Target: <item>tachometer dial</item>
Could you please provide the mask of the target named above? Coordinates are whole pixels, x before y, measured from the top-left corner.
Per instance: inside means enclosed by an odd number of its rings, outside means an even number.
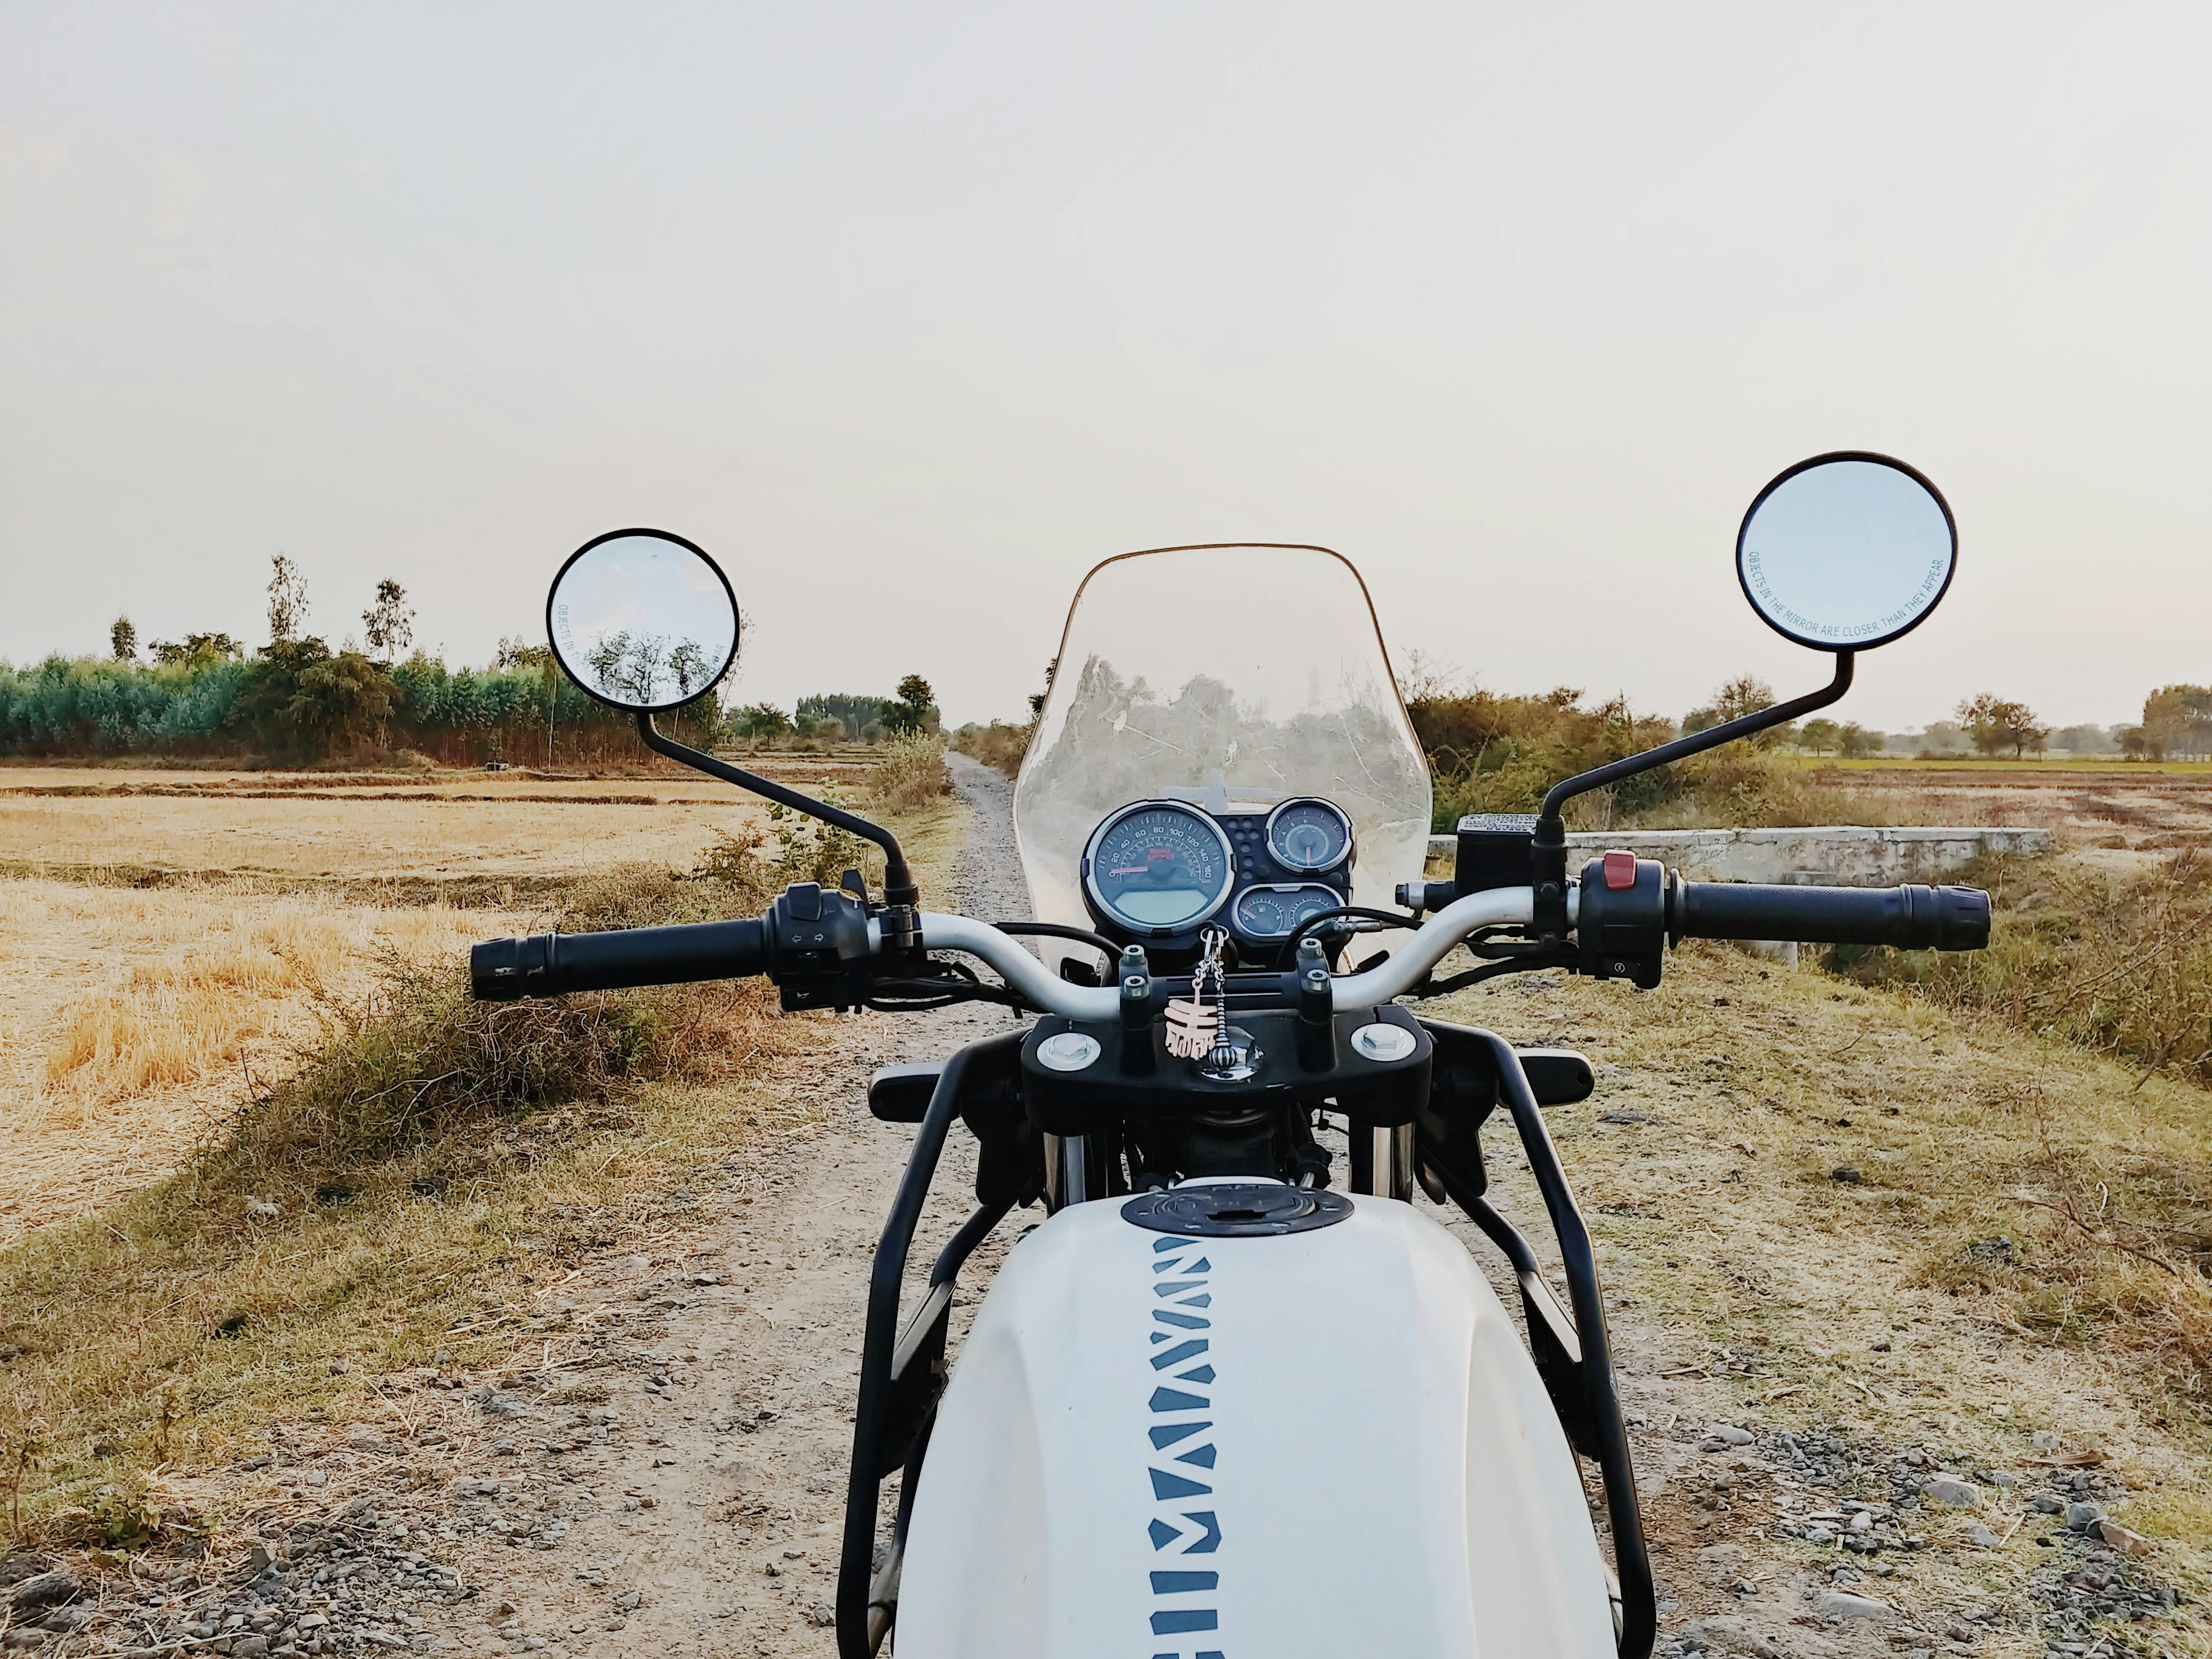
[[[1265,830],[1269,854],[1284,868],[1303,873],[1317,873],[1335,868],[1351,854],[1352,842],[1352,827],[1346,816],[1331,802],[1317,798],[1299,798],[1280,803],[1269,815]]]
[[[1228,896],[1233,878],[1233,859],[1227,836],[1211,818],[1178,802],[1140,802],[1116,811],[1095,830],[1086,856],[1089,895],[1105,918],[1138,933],[1194,927],[1213,916]]]

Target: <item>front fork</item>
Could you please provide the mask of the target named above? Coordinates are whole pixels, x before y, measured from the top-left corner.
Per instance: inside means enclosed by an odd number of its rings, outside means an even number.
[[[1103,1148],[1097,1138],[1090,1135],[1061,1136],[1046,1133],[1042,1135],[1045,1165],[1045,1202],[1048,1212],[1055,1212],[1068,1205],[1104,1197],[1109,1191]]]
[[[1372,1127],[1354,1121],[1349,1130],[1350,1152],[1350,1191],[1410,1202],[1413,1185],[1414,1128],[1411,1123],[1393,1127]]]

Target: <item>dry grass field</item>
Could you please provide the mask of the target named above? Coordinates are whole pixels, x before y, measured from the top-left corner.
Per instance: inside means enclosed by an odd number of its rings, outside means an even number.
[[[781,1112],[806,1066],[758,986],[582,999],[493,1012],[468,1004],[460,985],[468,943],[554,921],[572,928],[751,913],[781,877],[760,856],[732,879],[730,848],[779,847],[760,810],[695,781],[389,780],[14,769],[1,776],[0,960],[0,1425],[40,1513],[77,1516],[48,1535],[124,1540],[143,1532],[129,1507],[183,1468],[222,1462],[276,1417],[319,1412],[346,1390],[344,1365],[387,1366],[526,1280],[525,1255],[607,1245],[655,1231],[634,1218]],[[938,872],[957,837],[957,809],[932,800],[910,763],[885,772],[917,867]],[[793,757],[782,775],[857,789],[849,766]]]
[[[54,869],[64,874],[122,869],[336,880],[358,884],[385,878],[421,881],[556,876],[641,861],[690,862],[718,829],[734,832],[763,821],[758,805],[696,775],[576,780],[519,774],[436,774],[379,780],[372,775],[167,773],[139,770],[0,767],[0,869]],[[775,775],[832,781],[848,769],[799,757],[776,765]]]
[[[764,834],[769,822],[760,805],[690,774],[584,779],[509,773],[340,774],[9,765],[0,773],[0,1241],[128,1191],[170,1168],[241,1096],[370,991],[393,959],[451,963],[474,939],[532,926],[553,896],[581,876],[644,866],[689,868],[718,837]],[[860,787],[872,763],[866,750],[762,757],[775,775],[813,787]]]
[[[521,915],[494,911],[364,904],[318,894],[255,894],[210,886],[151,890],[18,877],[0,890],[0,1241],[124,1194],[174,1167],[185,1151],[237,1104],[250,1073],[287,1066],[291,1051],[314,1040],[334,1007],[365,995],[387,957],[448,962],[472,939],[520,922]]]

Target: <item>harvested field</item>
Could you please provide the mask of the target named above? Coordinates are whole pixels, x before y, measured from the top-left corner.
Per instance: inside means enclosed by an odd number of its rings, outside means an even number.
[[[473,940],[536,925],[577,883],[645,866],[688,869],[722,838],[763,835],[769,824],[763,806],[688,773],[615,779],[536,776],[518,772],[285,773],[15,765],[0,772],[0,1241],[113,1199],[165,1173],[234,1106],[253,1081],[283,1073],[397,961],[453,963]],[[812,787],[865,786],[871,750],[758,757],[780,777]]]
[[[1992,763],[1971,766],[1874,763],[1818,763],[1806,769],[1820,784],[1844,791],[1863,809],[1850,822],[2039,826],[2057,830],[2069,842],[2116,850],[2159,850],[2212,840],[2212,764],[2123,767],[2087,763],[2066,767]]]
[[[735,832],[765,822],[762,811],[730,792],[714,793],[702,780],[677,783],[653,779],[568,782],[477,777],[434,790],[404,783],[343,789],[163,786],[160,793],[129,793],[147,787],[132,781],[86,793],[80,783],[24,785],[21,771],[0,774],[15,790],[0,786],[0,859],[16,869],[59,868],[72,872],[116,866],[367,880],[546,876],[654,860],[688,865],[719,830]]]
[[[471,940],[521,919],[441,906],[378,908],[317,896],[240,895],[213,890],[139,891],[40,879],[11,879],[0,889],[0,1241],[113,1199],[171,1170],[198,1139],[235,1107],[251,1073],[287,1066],[292,1048],[316,1038],[334,1005],[364,994],[387,957],[449,961]]]

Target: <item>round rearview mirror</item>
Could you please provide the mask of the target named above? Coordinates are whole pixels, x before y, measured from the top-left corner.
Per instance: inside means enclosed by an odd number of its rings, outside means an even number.
[[[1872,453],[1839,453],[1810,459],[1783,472],[1760,492],[1744,519],[1737,545],[1738,574],[1745,593],[1764,620],[1784,636],[1807,646],[1837,651],[1868,649],[1897,639],[1918,624],[1942,599],[1955,568],[1958,538],[1949,507],[1934,485],[1916,470],[1895,459]]]
[[[737,659],[741,620],[734,592],[723,572],[702,550],[680,537],[648,528],[611,532],[587,543],[569,557],[555,579],[547,601],[550,644],[562,671],[586,694],[617,708],[650,713],[673,709],[698,698],[720,680]]]

